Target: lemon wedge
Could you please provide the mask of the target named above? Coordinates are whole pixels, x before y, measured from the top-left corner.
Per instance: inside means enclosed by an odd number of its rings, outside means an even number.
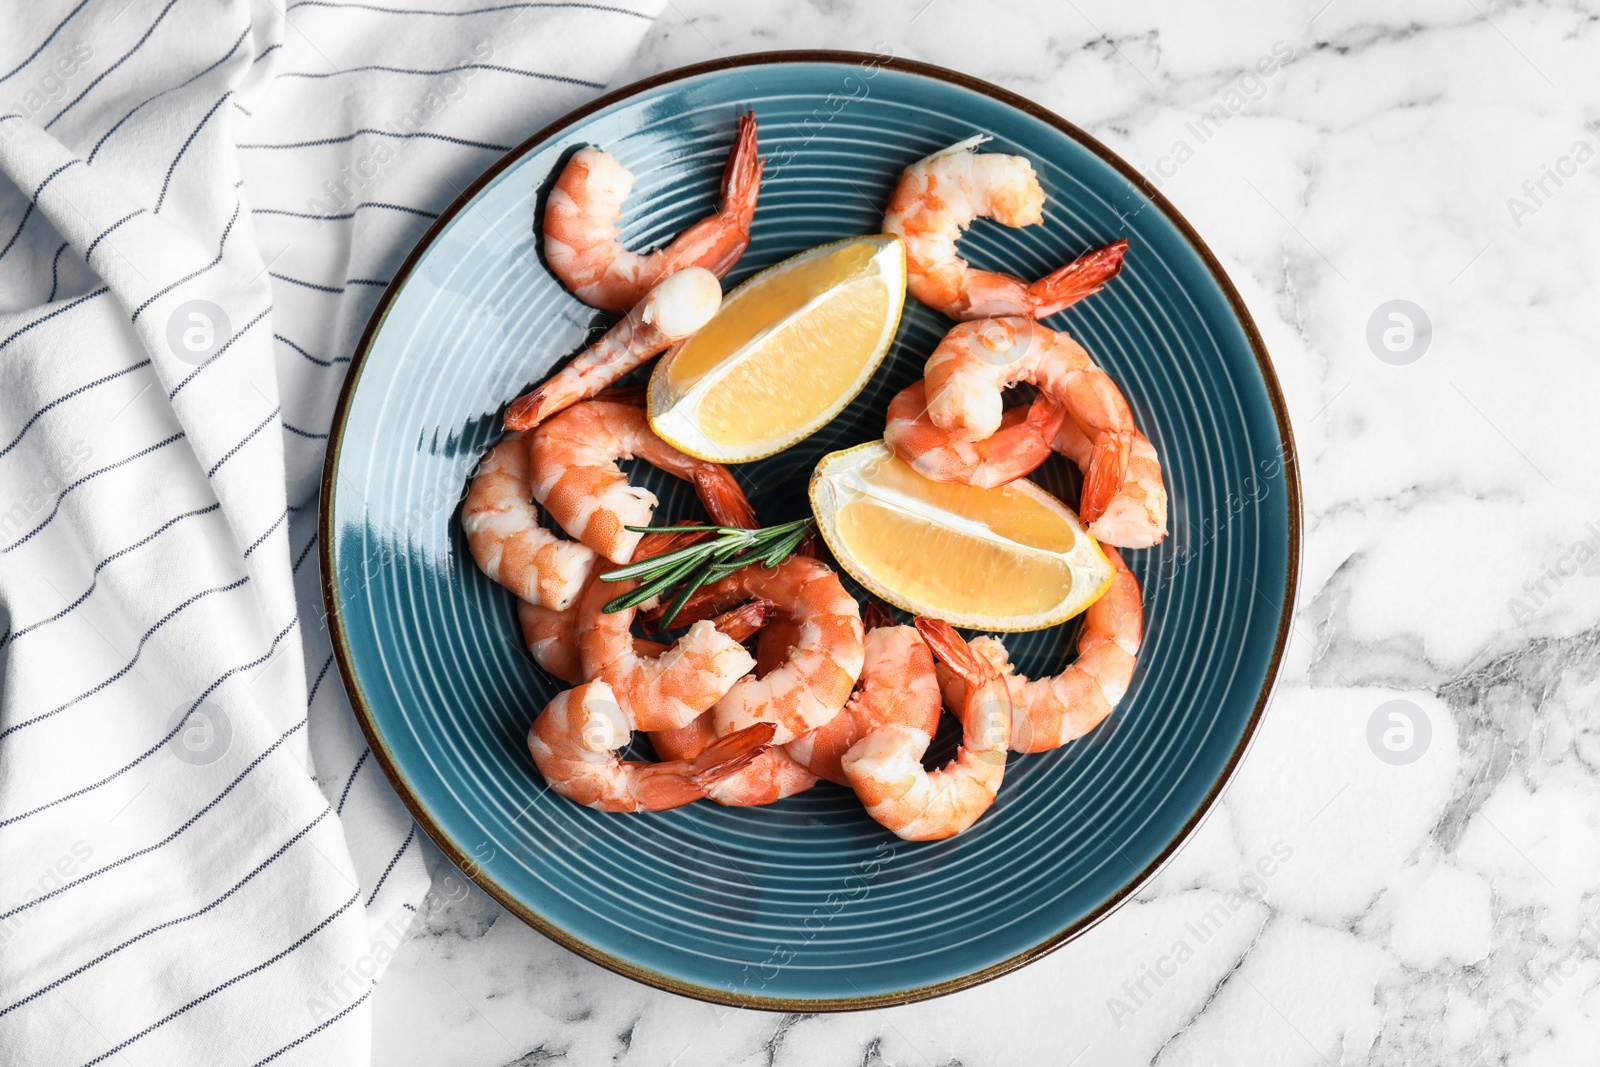
[[[814,471],[809,490],[811,505],[826,543],[843,568],[874,594],[904,610],[976,629],[1012,632],[1040,629],[1060,623],[1082,612],[1109,588],[1115,571],[1073,510],[1026,478],[990,489],[930,481],[902,461],[880,440],[824,456]]]
[[[648,388],[648,414],[655,433],[679,450],[699,459],[742,464],[786,449],[827,424],[863,389],[886,355],[899,322],[905,296],[905,254],[902,242],[890,234],[844,240],[809,250],[758,273],[730,292],[710,322],[659,360]]]

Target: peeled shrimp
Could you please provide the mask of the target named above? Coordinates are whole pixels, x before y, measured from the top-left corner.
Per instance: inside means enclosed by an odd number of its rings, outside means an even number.
[[[956,251],[956,240],[975,219],[985,216],[1012,228],[1042,223],[1044,195],[1031,164],[1023,157],[974,151],[987,137],[977,135],[907,166],[889,200],[882,231],[900,236],[906,245],[908,291],[922,303],[961,321],[1010,314],[1042,319],[1097,291],[1120,271],[1127,245],[1126,239],[1088,253],[1032,283],[1007,274],[973,269]]]
[[[817,779],[780,748],[768,747],[736,771],[707,788],[707,798],[726,806],[748,806],[766,804],[812,787]],[[522,621],[531,654],[545,670],[572,684],[582,680],[582,665],[576,626],[577,608],[557,613],[522,603]],[[657,753],[666,760],[693,760],[717,740],[709,712],[678,729],[652,731],[648,734]],[[742,642],[759,630],[771,615],[772,605],[766,601],[752,601],[709,620],[711,626],[736,642]],[[659,658],[673,647],[636,637],[632,642],[633,657],[640,662]],[[656,545],[659,551],[669,551],[671,546]]]
[[[1030,381],[1068,413],[1054,444],[1084,469],[1085,477],[1080,512],[1095,539],[1122,547],[1143,548],[1156,544],[1166,536],[1167,498],[1154,448],[1136,429],[1129,406],[1119,389],[1076,342],[1027,318],[1009,317],[959,323],[944,338],[926,363],[927,413],[933,424],[961,440],[982,441],[1003,428],[1002,392],[1008,384]]]
[[[559,611],[524,602],[518,604],[519,621],[528,651],[537,664],[545,671],[558,679],[574,685],[586,680],[583,673],[577,627],[580,598],[570,607]],[[642,541],[639,551],[664,552],[692,541],[688,535],[657,535]],[[655,656],[666,650],[666,646],[635,638],[634,647],[639,656]],[[648,606],[654,602],[653,598],[640,607]],[[598,580],[597,574],[591,577],[590,582]]]
[[[939,770],[928,772],[920,762],[931,742],[931,732],[896,723],[880,725],[846,752],[842,762],[844,773],[873,818],[902,839],[920,841],[950,838],[970,827],[993,803],[1002,781],[1011,726],[1011,698],[1001,673],[984,658],[976,654],[946,622],[918,617],[914,624],[937,657],[967,683],[956,711],[963,728],[963,741],[955,759]]]
[[[956,482],[987,488],[1000,486],[1030,473],[1051,456],[1052,444],[1065,417],[1065,409],[1041,393],[1028,408],[1015,407],[1004,412],[999,430],[980,441],[964,441],[936,425],[927,413],[925,382],[918,381],[898,394],[889,404],[884,440],[900,458],[925,477],[939,482]]]
[[[1120,484],[1088,527],[1090,533],[1103,543],[1131,548],[1146,547],[1160,541],[1166,533],[1167,501],[1159,459],[1151,442],[1137,432],[1126,438],[1115,438],[1119,463],[1122,458],[1121,445],[1127,443],[1126,467]],[[1094,464],[1099,439],[1092,440],[1071,418],[1062,423],[1053,442],[1054,450],[1066,456],[1087,473]],[[1084,500],[1088,501],[1090,482],[1085,477]]]
[[[716,276],[701,267],[689,267],[672,274],[649,290],[630,312],[597,341],[546,382],[511,403],[504,420],[508,430],[526,430],[579,401],[593,396],[633,369],[703,327],[720,307],[722,292]]]
[[[764,161],[757,156],[757,125],[753,112],[740,117],[736,141],[723,172],[719,205],[716,213],[693,224],[669,244],[645,255],[626,250],[619,239],[622,208],[634,184],[634,176],[608,153],[593,147],[582,148],[569,159],[548,197],[543,220],[545,257],[553,273],[581,300],[601,310],[620,312],[635,306],[652,287],[676,271],[691,266],[704,267],[720,278],[728,273],[748,247]]]
[[[575,685],[583,680],[575,628],[576,612],[574,606],[560,611],[522,601],[518,605],[518,617],[525,644],[530,655],[542,670],[561,681]]]
[[[818,779],[780,747],[770,747],[735,773],[708,790],[707,798],[725,806],[741,807],[766,805],[811,788]],[[650,739],[657,753],[667,759],[693,759],[717,740],[710,712],[679,729],[650,733]],[[753,601],[713,620],[721,631],[736,639],[747,638],[759,629],[763,637],[774,626],[788,623],[783,616],[773,617],[774,607],[770,601]],[[767,672],[758,655],[757,676]]]
[[[716,586],[772,601],[778,610],[799,625],[798,638],[785,661],[762,678],[742,677],[715,705],[713,723],[719,737],[764,721],[777,726],[773,744],[783,744],[826,723],[840,712],[853,690],[864,663],[863,629],[859,607],[832,570],[816,559],[792,556],[772,569],[750,566],[721,580]]]
[[[581,597],[570,608],[558,611],[521,601],[518,606],[519,620],[528,652],[541,668],[558,679],[575,685],[584,680],[577,624]],[[681,547],[697,539],[691,534],[659,534],[642,541],[638,553],[660,554]],[[642,657],[657,657],[669,647],[637,637],[633,642],[635,652]],[[712,619],[713,624],[725,632],[730,632],[723,619]],[[752,630],[735,635],[735,640],[743,642]],[[647,609],[656,603],[656,597],[638,606]],[[729,619],[739,619],[738,613],[729,612]],[[589,580],[598,580],[598,573]]]
[[[771,600],[778,614],[797,624],[796,638],[780,664],[762,677],[742,677],[713,708],[713,724],[718,737],[759,721],[773,721],[779,728],[773,744],[783,744],[833,719],[848,699],[864,664],[863,633],[859,606],[830,568],[814,558],[794,554],[772,569],[750,565],[695,592],[679,614],[680,620],[703,617],[750,598]]]
[[[1031,680],[1014,672],[1002,641],[983,636],[972,641],[972,649],[1002,672],[1011,693],[1013,708],[1009,746],[1013,752],[1038,752],[1056,748],[1089,732],[1109,716],[1130,685],[1142,636],[1143,614],[1140,586],[1115,549],[1104,550],[1116,569],[1111,587],[1087,609],[1077,643],[1077,659],[1057,676]],[[964,697],[966,683],[957,675],[940,671],[945,699],[956,702]]]
[[[608,613],[602,610],[607,601],[631,592],[639,583],[630,580],[613,583],[592,581],[578,602],[576,628],[583,677],[606,681],[635,728],[647,731],[670,730],[686,726],[713,706],[756,663],[738,640],[723,632],[710,620],[698,620],[670,647],[656,655],[641,654],[630,631],[637,607]],[[679,535],[650,534],[641,542],[638,559],[647,559],[680,543]]]
[[[723,466],[689,457],[664,442],[650,429],[644,409],[628,404],[594,400],[574,405],[540,426],[531,436],[532,494],[558,524],[576,539],[614,563],[630,562],[643,534],[625,529],[627,525],[648,526],[658,498],[646,490],[629,484],[617,461],[635,456],[662,470],[692,482],[703,505],[720,525],[754,527],[754,514],[732,474]]]
[[[538,715],[529,731],[528,746],[534,762],[553,791],[590,808],[610,812],[668,810],[702,799],[708,790],[758,756],[771,737],[772,728],[764,723],[721,739],[692,760],[652,763],[620,760],[616,751],[629,743],[632,726],[619,709],[609,685],[597,679],[561,693]]]
[[[864,666],[856,688],[841,713],[822,726],[771,752],[785,752],[811,773],[848,788],[850,783],[842,768],[842,758],[854,744],[881,725],[895,723],[933,736],[941,713],[941,696],[931,650],[914,627],[894,625],[892,619],[874,603],[863,613],[867,628],[864,641]]]
[[[583,545],[561,539],[539,525],[530,479],[528,445],[520,434],[511,434],[490,450],[479,464],[463,505],[461,520],[471,554],[482,571],[523,600],[557,611],[570,607],[597,564],[595,551]]]
[[[575,685],[584,680],[577,631],[577,603],[561,612],[525,602],[518,603],[519,622],[529,654],[545,672],[562,681]],[[668,647],[637,637],[633,643],[636,654],[647,657],[660,655]],[[714,625],[722,628],[718,620],[712,620]]]

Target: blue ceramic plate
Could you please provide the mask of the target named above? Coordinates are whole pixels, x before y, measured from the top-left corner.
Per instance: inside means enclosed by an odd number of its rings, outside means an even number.
[[[1261,718],[1288,630],[1299,559],[1299,495],[1292,437],[1269,359],[1239,297],[1195,232],[1133,169],[1075,127],[1011,94],[946,70],[851,53],[778,53],[689,68],[610,94],[538,134],[494,165],[439,219],[393,281],[364,335],[335,420],[322,497],[323,576],[341,672],[375,755],[418,821],[445,852],[508,910],[599,964],[676,993],[742,1006],[806,1011],[884,1006],[953,991],[1021,965],[1080,933],[1133,893],[1193,831],[1238,764]],[[560,689],[522,651],[511,595],[480,575],[465,549],[458,506],[473,463],[497,437],[504,404],[581,347],[603,318],[567,294],[541,263],[534,231],[542,195],[571,149],[600,144],[639,177],[625,216],[630,248],[657,245],[709,211],[739,111],[755,108],[767,167],[749,250],[728,282],[823,242],[876,231],[893,181],[909,162],[978,132],[992,137],[987,149],[1030,157],[1047,194],[1046,223],[1018,231],[979,221],[962,245],[975,264],[1032,277],[1118,236],[1132,239],[1126,269],[1105,291],[1051,321],[1086,345],[1123,389],[1165,464],[1173,533],[1159,548],[1125,553],[1146,592],[1147,633],[1133,687],[1111,721],[1063,750],[1011,759],[997,805],[966,834],[944,843],[901,843],[871,821],[851,794],[828,783],[766,809],[733,810],[706,803],[644,817],[596,814],[546,791],[523,740],[533,716]],[[805,482],[821,454],[880,436],[886,401],[914,378],[949,323],[910,299],[892,352],[866,390],[838,421],[784,454],[736,469],[765,523],[807,514]],[[1026,674],[1052,674],[1064,665],[1076,624],[1006,639]],[[634,477],[662,497],[657,522],[701,514],[685,486],[646,468]],[[1033,477],[1059,497],[1077,500],[1077,474],[1056,458]]]

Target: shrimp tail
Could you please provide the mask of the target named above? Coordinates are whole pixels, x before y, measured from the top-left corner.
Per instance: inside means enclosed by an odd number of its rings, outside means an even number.
[[[882,603],[876,600],[870,600],[862,612],[863,629],[869,630],[896,626],[895,622],[888,610]]]
[[[970,685],[975,685],[984,680],[998,676],[996,668],[973,649],[950,624],[942,620],[919,616],[914,619],[914,625],[936,657]]]
[[[744,596],[736,591],[716,590],[709,587],[703,587],[691,595],[674,618],[673,628],[689,626],[703,619],[714,619],[721,613],[728,613],[743,600]],[[653,635],[661,632],[661,621],[670,605],[662,604],[648,610],[641,610],[636,616],[646,634]]]
[[[1047,449],[1055,438],[1066,416],[1066,409],[1041,391],[1030,406],[1025,422],[1029,429]],[[1048,458],[1047,450],[1044,458]]]
[[[693,471],[692,479],[699,499],[716,523],[722,526],[755,529],[758,525],[753,508],[732,473],[725,467],[718,464],[707,464]]]
[[[715,741],[693,759],[694,779],[701,787],[709,788],[731,777],[747,766],[769,748],[776,729],[772,723],[762,722],[729,734]]]
[[[758,156],[758,125],[753,111],[741,115],[734,148],[730,154],[723,173],[720,193],[719,214],[736,219],[748,245],[748,231],[757,203],[760,183],[766,160]],[[735,263],[744,249],[742,245],[732,258]],[[720,276],[724,271],[713,270]]]
[[[1084,254],[1028,286],[1028,294],[1035,307],[1034,318],[1043,318],[1056,313],[1099,290],[1121,271],[1129,242],[1125,238]]]
[[[764,598],[751,601],[715,617],[711,621],[717,630],[736,641],[743,642],[761,630],[777,612],[776,603]]]
[[[765,160],[758,157],[758,126],[755,114],[752,110],[740,116],[734,148],[727,161],[722,178],[720,211],[746,216],[753,213],[756,195]]]
[[[698,257],[697,262],[719,278],[727,274],[740,259],[750,243],[750,228],[756,208],[761,178],[766,161],[758,156],[757,125],[754,112],[741,115],[734,147],[730,153],[723,173],[717,213],[681,234],[681,255],[693,250]],[[689,239],[698,234],[703,240]]]
[[[525,431],[534,428],[551,415],[570,406],[583,398],[581,394],[572,394],[569,390],[561,388],[559,375],[513,401],[507,410],[504,420],[504,427],[510,431]]]
[[[1131,458],[1132,434],[1107,432],[1099,435],[1092,444],[1089,464],[1085,476],[1080,506],[1080,517],[1086,522],[1092,523],[1102,515],[1120,489],[1125,479]]]

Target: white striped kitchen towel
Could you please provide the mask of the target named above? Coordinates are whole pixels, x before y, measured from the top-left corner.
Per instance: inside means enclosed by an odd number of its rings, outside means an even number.
[[[370,1058],[370,991],[428,885],[416,830],[369,757],[340,686],[321,617],[315,558],[316,491],[331,415],[357,336],[390,274],[440,209],[501,152],[600,89],[637,44],[660,0],[577,3],[309,0],[32,0],[0,7],[0,1064],[361,1064]]]

